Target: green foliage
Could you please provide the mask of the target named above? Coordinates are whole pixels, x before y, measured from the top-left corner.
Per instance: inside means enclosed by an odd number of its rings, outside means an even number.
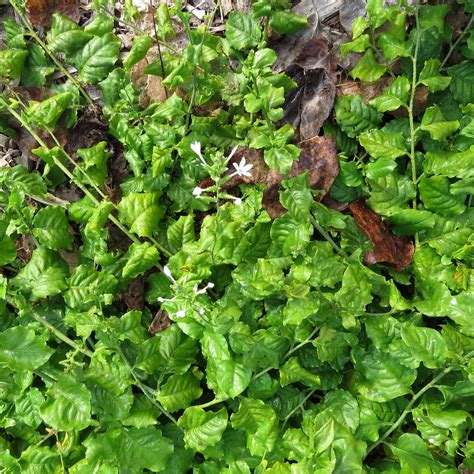
[[[0,54],[0,74],[6,85],[1,105],[39,144],[35,171],[20,166],[0,167],[0,466],[6,472],[257,473],[455,472],[473,467],[472,418],[474,332],[472,328],[472,209],[474,139],[472,95],[472,35],[457,36],[446,21],[446,4],[409,7],[406,2],[367,1],[365,16],[354,21],[352,42],[342,46],[342,52],[361,54],[350,76],[360,83],[381,81],[384,91],[367,101],[366,94],[339,97],[323,133],[337,139],[340,171],[329,195],[348,202],[361,198],[384,222],[381,233],[368,240],[348,211],[340,212],[314,200],[318,192],[310,188],[313,172],[287,177],[300,153],[292,126],[282,124],[285,97],[296,86],[288,76],[272,72],[278,56],[268,45],[269,28],[280,36],[306,27],[307,20],[289,11],[292,3],[282,0],[257,0],[250,13],[233,12],[226,18],[224,35],[213,35],[204,24],[194,29],[190,14],[161,2],[155,17],[161,57],[144,69],[170,90],[163,104],[152,100],[146,109],[129,73],[156,45],[156,36],[136,35],[130,53],[122,55],[112,1],[94,0],[92,19],[82,26],[59,14],[54,14],[43,45],[28,24],[5,23],[5,48]],[[48,148],[56,126],[72,127],[86,106],[88,85],[99,85],[111,137],[67,154],[60,141]],[[263,183],[231,185],[262,165],[247,148],[256,148],[267,165],[282,178],[274,193],[279,215],[272,220]],[[22,104],[14,93],[18,80],[21,86],[45,86],[51,90],[44,100]],[[166,46],[180,20],[189,40],[181,54]],[[81,198],[68,204],[56,197],[58,185],[77,186]],[[383,261],[368,265],[390,246],[396,262],[407,259],[400,272]],[[119,21],[137,22],[140,12],[127,0]],[[132,172],[120,178],[117,150],[121,150]],[[54,74],[62,64],[78,73],[56,82]],[[457,2],[471,15],[474,9],[469,0]],[[237,145],[238,161],[227,159]]]

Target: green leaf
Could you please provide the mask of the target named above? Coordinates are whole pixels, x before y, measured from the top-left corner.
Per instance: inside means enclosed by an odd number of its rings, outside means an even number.
[[[369,47],[370,43],[370,38],[368,34],[364,34],[359,36],[352,41],[341,45],[341,53],[342,57],[346,57],[350,52],[356,52],[361,53],[365,51]]]
[[[47,37],[48,47],[54,52],[58,53],[60,52],[66,54],[68,59],[75,53],[85,46],[93,37],[90,33],[87,33],[81,29],[78,25],[68,18],[58,13],[54,13],[52,17],[51,26],[48,32]]]
[[[122,270],[122,277],[133,279],[142,274],[146,271],[155,266],[159,261],[159,254],[155,247],[147,241],[143,243],[133,243],[129,248],[123,258],[126,262]]]
[[[124,470],[135,473],[147,471],[156,472],[162,472],[169,467],[174,449],[171,441],[163,436],[159,430],[151,426],[141,428],[110,426],[105,433],[96,434],[87,438],[83,443],[86,448],[86,459],[89,466],[109,466],[107,470],[99,470],[100,473],[109,474]]]
[[[280,369],[280,383],[282,387],[295,383],[301,383],[305,385],[310,388],[316,389],[321,388],[321,378],[317,375],[302,367],[301,366],[296,357],[291,357]]]
[[[392,230],[398,235],[412,235],[416,233],[433,227],[435,223],[435,217],[431,212],[412,209],[406,209],[390,216],[390,222],[392,225]]]
[[[28,55],[28,51],[22,50],[4,49],[0,51],[0,77],[7,77],[12,79],[16,79],[21,76],[25,60]]]
[[[393,160],[386,158],[380,158],[375,161],[366,164],[365,169],[365,173],[366,177],[370,180],[377,180],[378,178],[382,178],[390,174],[397,167],[397,163]]]
[[[275,147],[268,149],[264,149],[264,159],[267,164],[270,168],[274,169],[282,173],[289,173],[291,169],[293,162],[298,159],[301,152],[301,149],[296,146],[291,144],[287,144],[287,145]]]
[[[459,152],[433,151],[427,152],[423,165],[425,172],[429,174],[435,174],[452,178],[456,177],[461,178],[474,178],[474,146],[467,150]]]
[[[281,35],[295,33],[308,25],[308,21],[305,16],[297,15],[287,11],[276,11],[271,15],[270,24],[271,28]]]
[[[437,59],[428,59],[425,63],[419,77],[419,82],[428,87],[429,92],[436,92],[441,91],[447,88],[451,82],[452,78],[447,76],[443,76],[439,73],[440,65],[440,61]]]
[[[423,362],[424,365],[428,368],[435,369],[444,366],[447,350],[447,346],[441,334],[434,329],[421,327],[404,325],[402,328],[400,333],[403,340],[411,354],[417,359]]]
[[[91,412],[90,393],[83,384],[78,383],[71,375],[60,374],[56,383],[55,381],[47,393],[47,399],[41,407],[40,412],[41,417],[46,424],[60,431],[78,430],[83,429],[90,425],[91,421]]]
[[[27,109],[27,113],[33,123],[42,129],[49,128],[54,128],[59,119],[72,102],[74,99],[74,95],[69,92],[62,92],[40,102],[31,101]]]
[[[8,185],[10,190],[26,194],[32,196],[44,197],[47,191],[46,184],[40,175],[34,172],[30,173],[23,165],[18,165],[11,168],[0,168],[0,183],[8,183]]]
[[[107,76],[112,69],[119,56],[120,42],[118,38],[112,33],[108,33],[101,37],[95,36],[75,55],[73,59],[80,72],[79,76],[81,80],[92,84],[96,84]]]
[[[54,65],[50,59],[46,57],[44,50],[38,45],[34,43],[30,43],[28,46],[28,56],[25,62],[23,72],[22,70],[21,84],[26,87],[37,86],[43,86],[46,82],[49,75],[53,73],[55,69]]]
[[[48,206],[39,210],[36,215],[33,222],[34,228],[33,233],[38,239],[41,244],[52,250],[71,249],[73,240],[71,235],[69,233],[69,225],[64,208]]]
[[[69,286],[67,290],[63,295],[67,305],[72,308],[82,311],[86,311],[95,305],[99,307],[103,304],[107,305],[112,303],[115,293],[117,282],[116,278],[105,271],[96,271],[91,265],[80,265],[74,269],[74,271],[68,282]]]
[[[309,220],[309,219],[302,222],[296,219],[289,213],[288,213],[274,220],[270,232],[271,237],[275,244],[281,248],[283,255],[296,255],[302,252],[310,240],[313,229]]]
[[[316,292],[312,292],[303,298],[293,299],[289,299],[283,311],[284,320],[284,324],[300,325],[305,319],[314,314],[319,310],[320,304],[320,299]]]
[[[239,12],[231,12],[226,23],[225,36],[231,46],[237,50],[241,50],[255,47],[260,39],[261,33],[260,27],[257,19],[247,14]]]
[[[474,62],[470,61],[465,61],[449,68],[448,67],[448,72],[453,78],[450,84],[450,90],[455,100],[462,104],[466,104],[474,102]]]
[[[420,197],[425,207],[429,210],[443,216],[453,216],[462,214],[465,210],[464,199],[464,195],[451,195],[449,188],[449,181],[447,177],[439,176],[434,176],[430,177],[422,176],[419,185]]]
[[[252,455],[257,456],[262,456],[267,451],[271,451],[275,444],[278,434],[278,423],[274,409],[261,400],[255,400],[247,398],[241,398],[238,411],[231,416],[231,421],[233,429],[243,429],[247,434],[247,447]]]
[[[63,260],[54,252],[45,248],[39,248],[34,250],[30,261],[20,271],[17,276],[10,280],[11,284],[17,287],[32,300],[36,300],[50,296],[57,295],[67,288],[66,278],[69,272],[67,263]]]
[[[194,242],[195,238],[194,222],[194,218],[191,214],[186,216],[180,216],[178,220],[174,223],[169,226],[167,230],[167,237],[169,242],[176,250],[180,250],[188,243]]]
[[[153,39],[148,35],[138,35],[134,37],[132,43],[132,47],[129,53],[123,62],[123,65],[126,70],[130,70],[133,66],[143,59],[153,44]]]
[[[12,19],[7,20],[3,21],[3,25],[5,34],[5,38],[7,47],[16,50],[23,50],[27,48],[27,44],[25,38],[26,30]]]
[[[248,386],[252,377],[252,372],[251,368],[231,358],[225,359],[209,358],[206,369],[207,381],[208,386],[213,390],[217,398],[225,399],[230,398],[234,398],[245,390]]]
[[[370,105],[374,106],[379,112],[384,112],[396,110],[403,105],[407,105],[408,96],[411,86],[407,77],[403,76],[399,76],[394,80],[383,94],[370,101]]]
[[[158,8],[156,8],[156,28],[158,35],[161,40],[166,40],[166,38],[174,38],[176,35],[173,25],[171,21],[170,14],[167,4],[163,2],[159,4]]]
[[[386,66],[379,64],[375,58],[373,53],[371,49],[368,49],[363,56],[356,65],[351,71],[350,76],[355,79],[359,79],[365,82],[374,82],[381,78],[385,74],[386,70]]]
[[[37,337],[32,330],[21,326],[17,326],[8,329],[0,334],[0,362],[14,371],[32,371],[45,364],[49,359],[54,351],[47,346],[43,338]]]
[[[443,471],[444,466],[435,460],[422,439],[418,435],[410,433],[405,433],[400,436],[395,445],[390,445],[390,449],[394,455],[398,458],[404,472],[433,472],[437,473]]]
[[[228,417],[227,411],[224,407],[217,412],[209,411],[207,412],[198,407],[188,407],[178,421],[178,426],[184,430],[184,440],[187,447],[197,451],[202,452],[207,448],[215,445],[221,440],[223,432],[227,429]]]
[[[371,156],[377,159],[383,158],[396,160],[395,159],[406,154],[407,152],[404,138],[401,132],[387,132],[380,130],[373,130],[365,132],[359,136],[359,142],[367,151]]]
[[[375,127],[379,125],[383,116],[375,109],[366,105],[360,96],[343,96],[336,99],[335,108],[336,120],[342,131],[352,138],[357,138],[362,133],[367,130]]]
[[[151,237],[154,231],[158,229],[158,224],[164,212],[158,205],[158,195],[155,193],[131,193],[122,198],[118,206],[119,218],[129,225],[131,231],[141,237]]]
[[[202,395],[203,391],[200,387],[198,379],[190,373],[186,373],[182,375],[171,375],[165,384],[161,386],[157,398],[164,408],[170,412],[174,412],[188,407],[191,403]]]
[[[86,172],[88,176],[96,186],[101,187],[103,186],[107,175],[107,161],[112,155],[111,151],[107,151],[109,144],[105,141],[101,141],[92,147],[83,149],[78,149],[77,154],[83,161],[81,168]],[[74,169],[74,175],[86,184],[90,184],[89,179],[82,174],[78,169]]]

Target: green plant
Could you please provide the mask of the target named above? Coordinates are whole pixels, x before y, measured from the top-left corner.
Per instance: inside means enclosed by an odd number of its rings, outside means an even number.
[[[113,30],[117,21],[131,24],[137,13],[127,1],[123,18],[114,18],[108,0],[95,0],[96,17],[83,28],[57,13],[44,40],[27,25],[21,5],[14,4],[25,24],[5,23],[7,49],[0,52],[2,130],[10,134],[21,125],[37,141],[38,172],[19,166],[0,168],[0,467],[6,472],[194,472],[198,473],[457,472],[458,465],[473,468],[472,417],[474,336],[472,329],[472,221],[471,202],[474,147],[472,128],[472,40],[464,33],[453,42],[453,31],[445,25],[446,5],[384,8],[382,0],[368,0],[368,17],[355,21],[353,41],[343,47],[343,53],[364,53],[351,76],[364,82],[392,76],[385,92],[367,103],[357,95],[337,99],[334,123],[327,122],[324,133],[335,135],[339,146],[341,171],[330,192],[333,198],[351,203],[364,195],[370,207],[390,223],[394,233],[416,239],[412,264],[389,260],[393,265],[364,265],[364,253],[379,254],[352,217],[316,202],[306,174],[283,180],[279,196],[286,213],[272,220],[262,206],[263,184],[245,184],[229,189],[230,179],[252,175],[256,168],[234,154],[259,149],[267,166],[287,175],[299,154],[291,126],[279,124],[286,93],[296,86],[288,76],[271,72],[277,55],[268,46],[269,27],[284,35],[305,26],[305,20],[288,12],[289,3],[261,0],[253,4],[253,14],[231,13],[223,37],[209,33],[213,13],[199,28],[191,28],[190,15],[163,3],[156,12],[156,36],[138,31],[131,50],[120,67],[120,43]],[[85,84],[99,84],[110,135],[122,146],[130,172],[109,196],[105,190],[114,156],[104,140],[70,154],[61,145],[57,129],[73,127],[91,101]],[[143,72],[159,76],[169,93],[166,101],[142,106],[129,72],[155,44],[160,54]],[[13,87],[12,79],[25,86],[48,85],[52,96],[28,103]],[[190,42],[181,54],[169,46],[175,16],[183,23]],[[76,185],[84,197],[68,204],[55,196],[58,185]],[[55,70],[66,71],[58,53],[79,72],[59,86],[48,79]],[[161,328],[152,338],[146,330],[156,314]],[[428,103],[417,105],[417,91],[428,88]],[[446,67],[459,50],[465,55],[462,63]],[[32,249],[26,258],[18,250],[22,244]]]

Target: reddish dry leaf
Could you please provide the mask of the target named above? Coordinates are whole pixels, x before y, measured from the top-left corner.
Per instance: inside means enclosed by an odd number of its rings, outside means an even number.
[[[326,195],[334,181],[339,171],[336,142],[334,137],[321,136],[317,136],[298,144],[302,150],[299,159],[294,162],[289,177],[295,177],[307,171],[309,176],[309,184],[312,189],[322,190],[317,199],[320,200]],[[286,212],[279,202],[279,187],[284,175],[272,170],[268,173],[267,183],[262,202],[262,204],[272,218],[278,217]]]
[[[25,265],[31,260],[32,253],[35,248],[35,244],[30,236],[26,235],[21,235],[15,242],[17,252],[17,256]]]
[[[145,283],[143,278],[137,278],[131,282],[125,291],[119,293],[118,296],[125,304],[129,311],[136,310],[142,310],[144,305],[144,295]]]
[[[402,271],[412,260],[414,252],[414,243],[407,237],[402,237],[396,236],[391,232],[388,224],[382,220],[380,216],[367,206],[364,199],[360,199],[348,206],[352,213],[357,224],[372,243],[374,251],[366,254],[364,260],[367,265],[371,265],[380,262],[384,262],[393,266],[396,271]]]
[[[27,0],[26,5],[28,16],[33,26],[37,27],[48,26],[50,25],[52,13],[60,13],[72,19],[77,22],[80,17],[80,0]]]
[[[164,310],[160,309],[156,314],[150,325],[148,329],[149,334],[152,336],[156,335],[158,333],[163,331],[172,324],[172,322],[168,315]]]

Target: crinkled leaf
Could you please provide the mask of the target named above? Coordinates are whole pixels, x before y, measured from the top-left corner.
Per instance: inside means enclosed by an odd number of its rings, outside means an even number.
[[[121,199],[118,207],[119,213],[119,217],[130,226],[131,231],[141,237],[151,237],[153,233],[158,227],[158,223],[162,216],[164,211],[158,204],[158,195],[155,193],[131,193]]]
[[[34,226],[33,234],[37,237],[40,243],[46,247],[52,250],[71,249],[72,245],[72,237],[69,233],[69,225],[64,208],[51,206],[48,206],[39,210],[36,215],[33,222]]]

